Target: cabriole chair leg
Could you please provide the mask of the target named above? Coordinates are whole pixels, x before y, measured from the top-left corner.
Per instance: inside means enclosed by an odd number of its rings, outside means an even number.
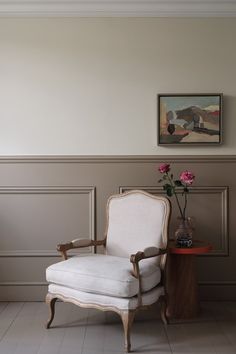
[[[46,302],[49,306],[49,318],[46,324],[46,328],[49,329],[52,322],[54,318],[55,312],[55,304],[57,300],[57,298],[53,297],[49,292],[46,297]]]
[[[135,311],[134,310],[131,310],[127,311],[122,311],[121,316],[122,321],[124,330],[125,344],[125,350],[128,354],[131,350],[131,346],[130,337],[131,327],[134,319],[135,313]]]
[[[160,298],[161,308],[161,318],[164,325],[168,325],[169,324],[169,320],[167,314],[167,297],[165,295]]]

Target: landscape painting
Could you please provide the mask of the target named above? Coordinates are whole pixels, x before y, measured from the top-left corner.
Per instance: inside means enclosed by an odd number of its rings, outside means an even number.
[[[222,122],[222,94],[160,94],[158,97],[158,145],[199,145],[203,144],[207,145],[216,144],[220,144],[222,139],[222,134],[221,130]]]

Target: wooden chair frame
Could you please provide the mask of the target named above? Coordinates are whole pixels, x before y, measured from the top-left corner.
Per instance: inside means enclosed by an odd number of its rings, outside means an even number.
[[[137,278],[139,283],[138,302],[136,309],[132,310],[122,310],[116,307],[110,306],[101,306],[97,304],[85,304],[73,298],[67,298],[59,294],[52,294],[49,292],[46,296],[46,303],[48,304],[50,313],[49,318],[46,324],[46,329],[50,328],[52,322],[55,314],[55,305],[57,298],[65,302],[70,302],[81,307],[90,308],[95,308],[104,311],[112,311],[117,313],[121,318],[123,324],[125,341],[125,352],[131,352],[130,333],[135,314],[138,310],[147,308],[153,305],[142,305],[142,284],[139,267],[139,262],[144,259],[159,256],[161,257],[160,263],[161,273],[161,284],[164,288],[164,294],[157,300],[161,302],[161,318],[164,324],[168,324],[168,319],[166,311],[167,307],[166,282],[165,281],[165,269],[167,249],[168,235],[170,213],[171,211],[170,204],[167,198],[159,196],[155,196],[143,191],[134,190],[121,194],[112,196],[108,199],[106,211],[106,230],[104,240],[99,240],[77,239],[57,246],[57,250],[61,253],[63,260],[67,260],[67,253],[69,250],[92,246],[96,247],[101,246],[106,247],[107,236],[109,220],[109,203],[111,199],[124,197],[130,194],[140,193],[145,195],[165,202],[166,212],[165,222],[163,228],[162,240],[164,248],[160,249],[156,247],[149,247],[142,251],[138,251],[130,256],[130,261],[133,266],[133,275]]]

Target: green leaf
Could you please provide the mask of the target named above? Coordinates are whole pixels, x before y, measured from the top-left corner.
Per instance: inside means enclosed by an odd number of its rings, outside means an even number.
[[[175,180],[174,182],[175,186],[180,187],[182,186],[182,182],[179,180]]]
[[[166,180],[167,179],[167,175],[166,174],[163,176],[163,180]]]
[[[162,179],[160,179],[159,178],[158,183],[160,183],[164,180]]]
[[[168,184],[163,185],[163,189],[167,191],[167,190],[171,188],[172,190],[172,186],[171,185],[167,183]]]
[[[171,186],[169,189],[168,187],[166,191],[167,195],[167,196],[172,197],[173,195],[173,190]]]
[[[173,174],[171,174],[171,179],[173,179]]]

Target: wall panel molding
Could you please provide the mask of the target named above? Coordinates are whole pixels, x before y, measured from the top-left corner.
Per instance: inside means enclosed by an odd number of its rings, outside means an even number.
[[[6,287],[7,286],[48,286],[48,284],[45,280],[45,282],[39,282],[35,281],[37,282],[17,281],[14,281],[10,282],[0,282],[0,287],[2,286]]]
[[[26,187],[27,186],[21,187],[0,187],[0,194],[8,194],[6,195],[15,194],[33,194],[37,195],[42,194],[88,194],[89,202],[89,239],[96,239],[96,227],[95,222],[96,218],[95,201],[95,187],[85,186],[87,187],[78,186],[48,187],[44,186]],[[0,257],[60,257],[59,252],[52,250],[11,250],[4,251],[0,250]],[[80,253],[87,252],[91,252],[91,248],[86,248]],[[70,252],[71,255],[77,254],[74,252]]]
[[[195,16],[202,17],[232,17],[236,16],[236,5],[234,1],[228,0],[221,1],[215,0],[208,0],[204,1],[196,0],[175,0],[177,1],[170,0],[166,1],[160,0],[135,0],[131,1],[107,0],[89,0],[85,1],[81,0],[68,1],[64,0],[57,0],[53,1],[49,0],[42,1],[36,0],[7,0],[0,0],[0,16],[34,16],[43,17],[47,16],[94,17],[135,17],[141,16],[144,17],[191,17]]]
[[[198,186],[196,187],[189,187],[191,194],[203,195],[220,194],[221,204],[220,203],[221,211],[221,225],[220,240],[221,248],[215,248],[208,254],[201,255],[201,257],[224,256],[229,256],[229,231],[228,222],[229,218],[228,213],[228,186],[204,186],[202,187]],[[166,194],[162,187],[134,186],[123,186],[119,188],[120,193],[128,191],[132,189],[140,189],[144,190],[149,193],[157,194],[161,194],[165,195]]]
[[[72,155],[65,155],[43,156],[39,156],[33,155],[31,156],[0,156],[0,164],[20,164],[24,163],[26,164],[31,163],[35,164],[44,163],[74,163],[76,164],[81,163],[92,164],[97,163],[101,164],[108,163],[159,163],[165,161],[165,162],[174,163],[190,162],[197,163],[236,163],[236,155],[183,155],[179,156],[171,155],[128,155],[105,156],[99,155],[78,156]]]

